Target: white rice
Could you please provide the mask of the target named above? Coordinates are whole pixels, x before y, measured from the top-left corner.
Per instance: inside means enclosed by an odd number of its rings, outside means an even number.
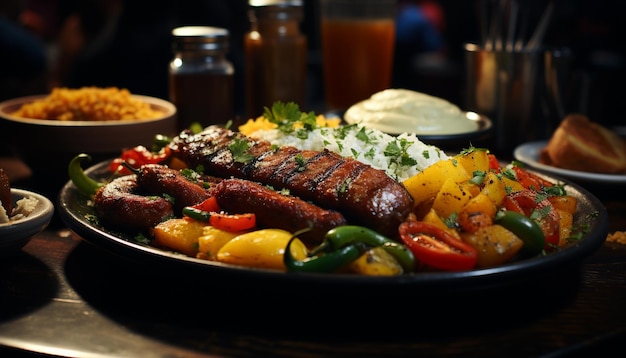
[[[276,145],[287,145],[294,146],[302,150],[315,150],[319,151],[326,149],[337,153],[344,157],[351,157],[378,169],[383,170],[391,177],[401,182],[419,172],[434,163],[449,158],[446,154],[436,146],[428,145],[422,142],[413,134],[404,133],[397,136],[392,136],[378,130],[366,128],[360,125],[355,124],[336,128],[319,128],[308,132],[308,137],[304,139],[300,138],[293,133],[287,134],[277,129],[255,131],[251,136],[267,140]],[[399,155],[394,155],[387,149],[400,148]],[[415,163],[407,163],[406,157],[413,159]]]
[[[6,223],[19,220],[24,218],[30,215],[36,208],[39,202],[37,198],[31,197],[24,197],[16,202],[16,205],[13,209],[9,216],[6,211],[2,205],[0,205],[0,223]]]
[[[6,223],[10,220],[6,212],[5,208],[1,205],[0,206],[0,224]]]

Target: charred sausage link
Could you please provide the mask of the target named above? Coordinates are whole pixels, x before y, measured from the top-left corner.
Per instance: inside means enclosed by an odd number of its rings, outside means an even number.
[[[191,206],[200,203],[209,197],[209,193],[202,185],[202,181],[195,182],[187,178],[179,171],[163,165],[155,164],[148,164],[140,167],[137,176],[137,182],[142,191],[150,195],[156,195],[160,196],[166,194],[173,198],[174,209],[177,214],[180,214],[185,206]]]
[[[5,169],[0,168],[0,204],[5,210],[8,216],[10,216],[13,208],[12,197],[11,191],[10,182],[8,175],[4,170]]]
[[[225,179],[211,189],[211,194],[216,198],[220,208],[228,212],[237,213],[254,212],[259,225],[265,227],[278,228],[293,232],[309,227],[313,230],[299,236],[308,246],[314,246],[321,243],[326,232],[335,227],[347,223],[343,215],[336,211],[323,209],[313,204],[293,196],[281,194],[265,186],[248,180],[236,179]]]
[[[387,176],[385,172],[353,159],[345,158],[328,151],[306,151],[286,146],[274,149],[269,142],[255,140],[238,133],[216,126],[210,126],[200,133],[194,134],[189,131],[184,131],[174,138],[170,146],[173,156],[181,160],[192,168],[202,165],[206,173],[224,178],[233,177],[248,179],[272,186],[277,189],[288,189],[290,193],[304,200],[313,202],[322,207],[339,211],[351,222],[369,227],[391,237],[397,237],[397,227],[412,210],[412,197],[401,184]],[[246,143],[247,148],[246,153],[252,158],[247,161],[240,160],[230,145]]]
[[[139,187],[135,175],[129,175],[117,178],[99,189],[94,196],[94,209],[97,215],[104,224],[121,230],[130,231],[144,231],[154,226],[160,222],[174,215],[173,208],[171,202],[164,198],[159,196],[145,196],[139,191]]]
[[[135,174],[118,178],[99,189],[94,198],[94,208],[98,217],[106,224],[121,230],[134,231],[141,231],[151,228],[160,222],[176,215],[180,215],[183,207],[197,204],[209,197],[208,191],[202,186],[203,182],[217,183],[221,179],[204,176],[195,182],[188,179],[179,171],[159,164],[148,164],[139,168]]]

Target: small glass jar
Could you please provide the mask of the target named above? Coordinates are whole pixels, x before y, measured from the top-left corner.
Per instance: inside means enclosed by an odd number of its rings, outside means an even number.
[[[249,0],[251,29],[244,37],[245,51],[246,105],[248,118],[255,118],[263,114],[264,107],[270,108],[275,101],[294,102],[302,108],[305,104],[307,69],[307,37],[300,32],[300,23],[303,17],[302,0]]]
[[[227,29],[204,26],[186,26],[175,28],[172,32],[174,57],[170,63],[169,72],[169,99],[176,105],[179,130],[187,129],[194,123],[198,123],[204,127],[213,124],[223,124],[234,118],[234,67],[226,58],[229,45],[229,33]]]

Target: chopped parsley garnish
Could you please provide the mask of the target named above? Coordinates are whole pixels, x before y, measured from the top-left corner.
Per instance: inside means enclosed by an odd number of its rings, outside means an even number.
[[[294,159],[296,162],[298,166],[296,169],[298,172],[302,172],[306,170],[306,164],[307,164],[306,160],[301,153],[297,153],[294,157]]]
[[[484,148],[480,148],[474,147],[470,145],[470,147],[468,148],[463,149],[459,154],[463,156],[466,155],[470,154],[477,151],[488,151],[488,149]]]
[[[246,164],[251,161],[255,157],[248,152],[249,146],[249,142],[245,139],[238,138],[234,138],[231,143],[228,147],[232,155],[235,162]]]
[[[539,221],[547,216],[552,208],[550,207],[552,206],[546,206],[539,209],[535,210],[532,211],[530,217],[531,219]]]
[[[347,178],[345,181],[338,186],[338,193],[346,193],[348,190],[350,186],[351,182],[351,178]]]
[[[175,204],[175,197],[166,193],[163,193],[162,196],[164,198],[168,201],[173,204]],[[147,198],[151,198],[155,199],[158,197],[154,196],[150,196]]]
[[[296,137],[300,139],[305,140],[307,139],[309,134],[309,130],[305,129],[300,129],[296,131]]]
[[[149,245],[151,243],[151,239],[144,234],[142,233],[135,235],[134,239],[137,243],[145,245]]]
[[[404,138],[400,138],[402,139],[390,141],[387,145],[384,151],[384,155],[390,158],[390,162],[398,167],[398,169],[404,166],[412,166],[417,165],[417,161],[408,154],[407,150],[413,143]]]
[[[484,171],[477,170],[472,173],[472,178],[470,179],[470,183],[477,185],[478,185],[482,184],[486,176],[486,172]]]
[[[193,182],[197,182],[200,178],[202,172],[203,172],[204,168],[203,166],[199,166],[195,171],[191,169],[187,168],[182,169],[180,172],[184,177]]]
[[[367,144],[375,144],[376,142],[376,140],[374,140],[367,134],[366,129],[365,127],[361,127],[357,134],[356,133],[356,138],[362,141]]]
[[[547,195],[554,196],[562,196],[567,195],[567,193],[563,184],[557,184],[551,187],[545,187],[544,190],[545,191]]]
[[[501,172],[503,176],[511,180],[516,181],[517,181],[517,178],[514,171],[512,169],[508,168],[502,168]]]
[[[346,125],[335,128],[334,135],[336,139],[342,140],[346,138],[348,133],[354,128],[358,126],[355,124],[349,124],[351,125]]]

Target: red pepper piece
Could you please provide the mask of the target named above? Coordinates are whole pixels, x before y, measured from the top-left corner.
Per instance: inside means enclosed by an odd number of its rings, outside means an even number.
[[[544,187],[550,187],[554,185],[552,183],[518,166],[513,166],[512,169],[515,173],[517,180],[524,188],[533,190],[537,191]]]
[[[200,203],[193,206],[193,208],[207,212],[219,212],[220,210],[219,206],[215,197],[211,196]]]
[[[494,170],[496,172],[500,172],[501,168],[500,164],[497,158],[494,154],[488,154],[489,164],[489,168],[490,170]]]
[[[152,152],[144,146],[139,145],[130,149],[124,150],[119,158],[114,159],[109,166],[109,170],[114,173],[116,172],[122,175],[127,175],[131,173],[129,169],[123,166],[121,162],[126,162],[132,167],[137,168],[146,164],[158,164],[166,160],[171,154],[169,147],[165,147],[158,152]]]
[[[520,213],[537,221],[542,229],[546,240],[545,247],[546,250],[551,250],[559,244],[559,240],[560,218],[558,213],[551,202],[547,198],[538,198],[538,193],[533,190],[527,189],[511,193],[504,198],[503,205],[506,209]]]
[[[218,229],[231,232],[236,232],[248,230],[252,229],[256,227],[256,217],[254,213],[236,214],[232,214],[220,213],[216,212],[211,214],[209,221],[210,225]]]

